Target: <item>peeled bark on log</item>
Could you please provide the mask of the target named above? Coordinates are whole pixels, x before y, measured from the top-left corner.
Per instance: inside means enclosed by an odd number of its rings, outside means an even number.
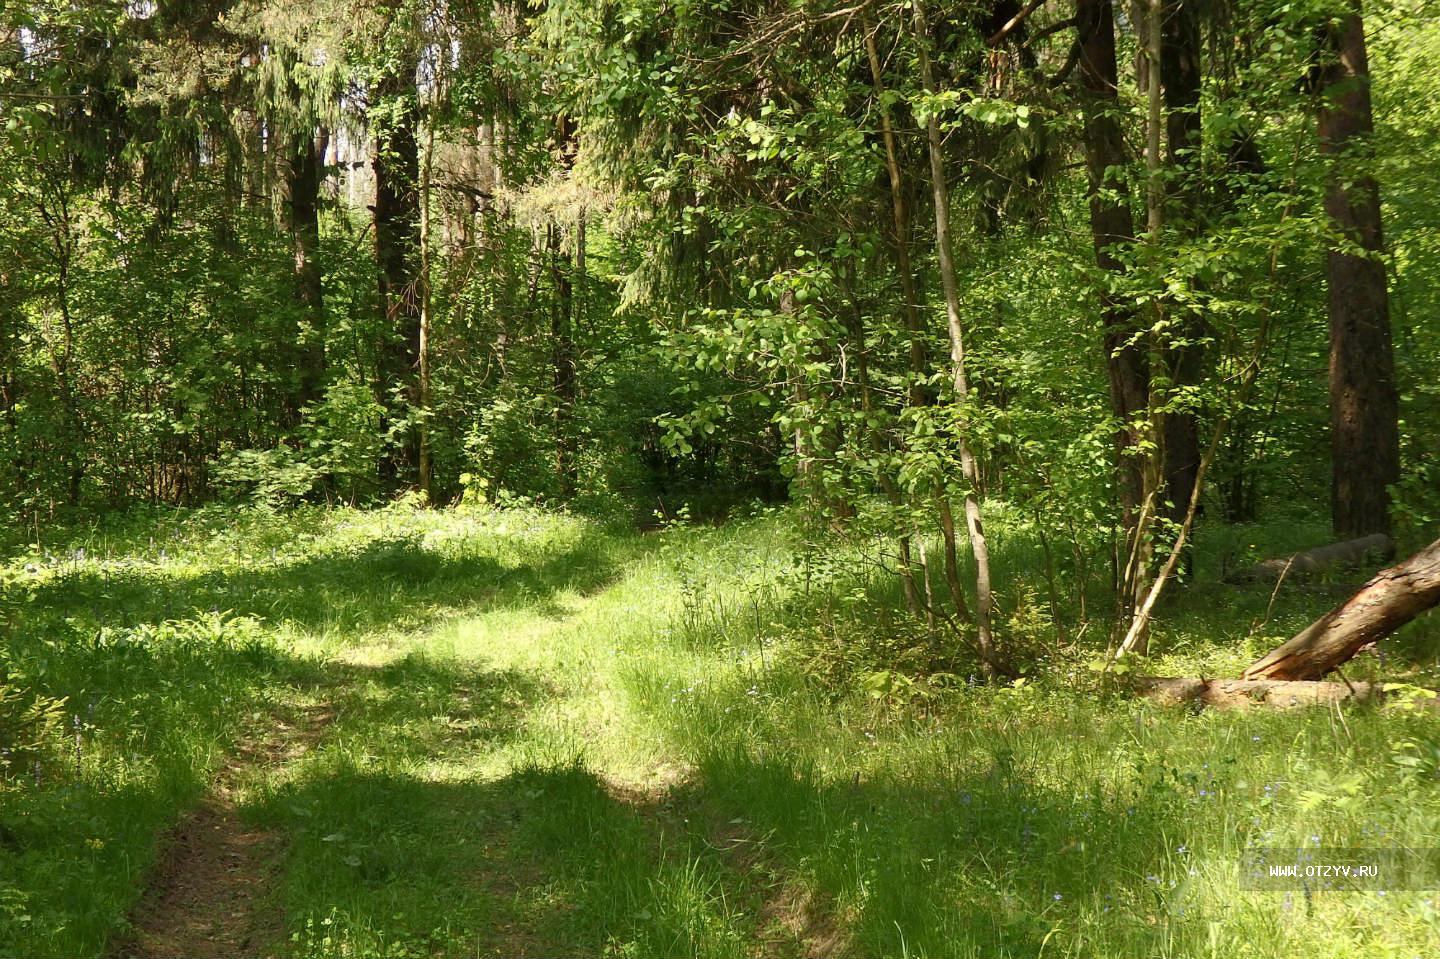
[[[1374,555],[1385,561],[1393,558],[1395,547],[1393,540],[1382,533],[1326,545],[1295,553],[1289,557],[1270,559],[1230,574],[1225,581],[1232,583],[1267,581],[1314,574],[1342,565],[1359,565],[1368,556]]]
[[[1356,593],[1320,619],[1249,667],[1243,675],[1245,679],[1295,680],[1317,680],[1351,659],[1363,648],[1383,638],[1440,602],[1440,539],[1408,559],[1377,574]]]
[[[1254,680],[1222,680],[1218,679],[1141,677],[1134,680],[1136,689],[1143,696],[1167,704],[1195,702],[1222,709],[1240,709],[1256,707],[1285,708],[1312,705],[1357,704],[1378,702],[1387,696],[1410,691],[1412,687],[1363,682],[1350,684],[1329,682]],[[1432,692],[1426,706],[1432,709],[1440,708],[1440,697]]]

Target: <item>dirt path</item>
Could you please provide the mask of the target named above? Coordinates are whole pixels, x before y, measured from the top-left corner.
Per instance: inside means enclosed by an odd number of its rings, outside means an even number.
[[[223,766],[210,793],[194,811],[188,812],[163,840],[145,892],[131,914],[132,932],[110,952],[111,959],[248,959],[270,955],[284,933],[284,916],[269,902],[270,882],[284,848],[280,836],[244,823],[235,800],[243,783],[261,769],[277,769],[298,759],[311,748],[335,716],[326,705],[307,708],[293,724],[278,721],[263,739],[245,744]]]

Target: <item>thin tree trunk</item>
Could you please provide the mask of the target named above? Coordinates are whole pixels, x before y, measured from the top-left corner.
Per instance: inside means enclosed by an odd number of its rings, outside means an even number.
[[[3,416],[7,434],[3,452],[14,464],[16,489],[26,489],[30,483],[28,459],[22,451],[16,410],[21,400],[20,382],[17,373],[18,368],[16,343],[21,325],[18,311],[13,310],[5,300],[8,277],[0,276],[0,412]]]
[[[938,120],[932,112],[927,121],[927,136],[935,210],[936,243],[947,315],[947,324],[951,346],[952,382],[956,402],[963,408],[958,441],[963,477],[966,484],[965,513],[971,548],[976,564],[977,607],[975,617],[980,655],[984,671],[991,676],[996,673],[996,659],[991,628],[993,605],[989,556],[977,493],[979,482],[976,461],[967,436],[963,410],[969,394],[957,279],[951,244],[949,216],[949,197],[943,146]],[[932,96],[938,91],[929,55],[929,26],[920,0],[912,0],[912,12],[923,87]]]
[[[1339,160],[1328,185],[1325,208],[1334,226],[1346,242],[1347,249],[1333,248],[1328,253],[1332,467],[1332,525],[1338,538],[1390,532],[1388,487],[1399,479],[1398,405],[1385,267],[1380,258],[1384,248],[1379,191],[1374,179],[1347,161],[1373,134],[1369,70],[1360,1],[1350,0],[1350,11],[1328,27],[1323,97],[1318,126],[1321,152]]]
[[[563,252],[560,225],[553,222],[549,226],[548,242],[553,289],[551,309],[551,338],[553,385],[555,400],[555,468],[561,484],[561,495],[568,500],[577,492],[572,431],[572,424],[576,394],[576,374],[573,337],[573,287],[572,278],[573,260]]]
[[[942,489],[935,492],[935,504],[942,536],[942,547],[945,580],[958,618],[964,622],[970,622],[972,618],[960,576],[958,563],[957,532],[951,502]]]
[[[420,171],[420,212],[419,239],[420,269],[417,286],[420,313],[419,334],[417,348],[418,386],[417,394],[418,472],[419,488],[428,503],[432,501],[433,488],[429,417],[432,401],[431,358],[432,291],[431,284],[431,221],[432,183],[435,143],[435,125],[433,119],[426,126],[426,143]]]
[[[852,262],[847,279],[849,306],[849,330],[860,392],[861,407],[864,417],[860,427],[866,435],[868,443],[878,462],[877,479],[889,503],[898,513],[904,501],[900,491],[886,464],[887,444],[881,429],[875,425],[875,407],[869,369],[869,356],[863,310],[856,296],[855,270]],[[920,603],[913,576],[909,534],[902,534],[898,539],[898,560],[903,594],[907,609],[917,620],[921,614]]]
[[[885,87],[873,33],[867,32],[866,45],[873,85],[878,103],[882,135],[886,150],[886,165],[890,188],[895,261],[902,294],[902,311],[908,339],[909,379],[907,397],[911,408],[927,405],[928,399],[922,380],[928,372],[924,325],[920,315],[915,273],[910,256],[911,220],[905,193],[899,146],[888,108],[884,104]]]
[[[935,599],[924,536],[916,529],[913,539],[924,596],[926,627],[933,633],[937,626]]]
[[[923,381],[927,365],[923,324],[919,313],[916,284],[909,248],[911,233],[910,218],[905,198],[898,144],[888,109],[884,103],[884,81],[873,32],[867,26],[865,44],[880,116],[882,135],[886,149],[886,165],[891,197],[894,257],[901,287],[902,311],[908,340],[909,380],[907,387],[907,405],[914,409],[928,403]],[[907,533],[898,538],[900,571],[907,604],[914,611],[918,604],[911,559],[911,536]],[[886,474],[887,494],[896,506],[901,502],[899,489]],[[957,597],[957,610],[964,610],[963,593]],[[933,610],[927,609],[927,615],[933,625]]]
[[[71,277],[75,248],[69,201],[64,184],[56,184],[54,204],[39,203],[39,210],[50,230],[55,255],[56,277],[56,298],[61,324],[61,343],[58,350],[51,349],[51,365],[59,392],[67,432],[67,500],[72,506],[79,503],[85,470],[84,451],[86,447],[84,426],[73,381],[73,361],[75,349],[75,327],[71,301]]]

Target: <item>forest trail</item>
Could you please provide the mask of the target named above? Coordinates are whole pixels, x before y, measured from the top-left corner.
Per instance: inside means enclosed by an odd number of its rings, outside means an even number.
[[[817,681],[840,654],[891,655],[890,625],[861,600],[851,621],[842,601],[875,581],[798,576],[804,542],[784,517],[636,535],[538,511],[264,514],[193,535],[177,558],[125,563],[145,546],[67,565],[32,591],[20,638],[71,688],[104,696],[80,724],[82,775],[51,790],[20,783],[0,801],[0,955],[121,959],[386,959],[583,956],[623,959],[843,959],[881,955],[1207,955],[1261,942],[1256,958],[1435,954],[1434,894],[1316,897],[1315,912],[1273,924],[1275,902],[1236,889],[1240,844],[1264,837],[1370,837],[1433,828],[1432,719],[1384,710],[1347,710],[1343,727],[1328,710],[1205,715],[1083,694],[1059,675],[1019,687],[947,684],[919,699],[879,698],[852,679],[840,695]],[[1264,586],[1244,594],[1218,639],[1211,591],[1171,611],[1187,632],[1236,646],[1273,599]],[[106,642],[48,642],[75,618],[105,629]],[[1378,801],[1354,801],[1356,776],[1375,782]],[[294,555],[271,550],[311,535]]]
[[[268,956],[285,931],[284,916],[278,909],[267,908],[270,887],[283,846],[282,838],[272,831],[245,823],[236,800],[246,780],[292,763],[309,751],[334,719],[336,714],[323,703],[304,710],[292,724],[276,719],[268,735],[244,744],[223,764],[212,789],[195,809],[185,814],[162,841],[160,854],[150,873],[146,890],[131,914],[132,932],[109,954],[115,959],[222,959]]]
[[[430,831],[405,834],[395,871],[416,873],[457,888],[484,919],[467,929],[465,954],[504,956],[577,954],[576,932],[557,919],[571,908],[564,902],[546,904],[556,880],[556,863],[534,855],[524,839],[537,789],[517,784],[510,749],[530,741],[519,732],[533,713],[580,701],[593,677],[556,676],[554,644],[566,644],[596,606],[605,606],[623,586],[613,581],[593,587],[561,590],[520,609],[483,607],[384,630],[321,656],[312,706],[294,705],[295,686],[280,695],[291,703],[258,734],[235,749],[215,775],[210,791],[165,834],[140,899],[130,913],[131,931],[105,951],[108,959],[237,959],[289,955],[297,949],[295,907],[285,886],[295,869],[334,868],[313,886],[357,880],[373,888],[372,857],[376,848],[422,820]],[[390,754],[454,771],[465,799],[457,802],[439,788],[414,801],[402,795],[416,783],[410,775],[369,782],[377,806],[359,813],[375,820],[364,825],[331,794],[315,795],[336,776],[332,764],[357,738],[363,740],[363,765]],[[453,844],[451,866],[422,867],[426,853]],[[264,794],[286,794],[278,822]],[[372,824],[385,840],[359,839]],[[297,807],[306,810],[299,819],[286,816]]]

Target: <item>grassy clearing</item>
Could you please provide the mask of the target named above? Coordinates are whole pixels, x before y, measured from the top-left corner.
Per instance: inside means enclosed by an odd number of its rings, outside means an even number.
[[[12,764],[0,795],[0,955],[97,955],[120,936],[166,825],[198,802],[227,751],[320,709],[331,719],[308,749],[282,764],[256,763],[240,770],[236,806],[246,821],[279,837],[285,851],[265,898],[285,919],[276,951],[299,957],[546,955],[679,956],[1433,956],[1440,941],[1435,893],[1258,893],[1237,889],[1240,851],[1250,845],[1440,845],[1435,721],[1394,711],[1247,715],[1160,710],[1092,687],[1084,662],[1019,592],[1008,600],[1011,633],[1048,651],[1046,671],[1018,689],[969,686],[963,656],[946,665],[955,681],[919,684],[884,668],[908,633],[885,617],[894,588],[853,563],[817,568],[783,517],[636,536],[571,518],[526,512],[428,512],[187,513],[88,532],[46,554],[16,553],[4,567],[5,668],[13,684],[68,698],[35,784],[31,763]],[[1327,585],[1271,595],[1213,584],[1217,543],[1202,543],[1198,584],[1168,607],[1155,637],[1164,672],[1224,672],[1329,604]],[[1420,623],[1397,641],[1387,672],[1425,678],[1434,665],[1434,625]],[[1017,527],[1004,554],[1021,581],[1041,583],[1037,554]]]

